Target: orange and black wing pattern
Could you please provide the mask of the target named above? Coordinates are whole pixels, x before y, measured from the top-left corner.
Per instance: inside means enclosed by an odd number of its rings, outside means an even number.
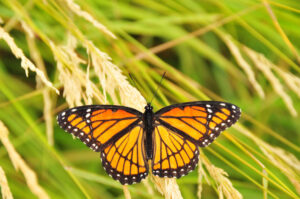
[[[172,105],[164,108],[155,113],[154,120],[155,120],[154,124],[155,128],[154,133],[154,152],[152,164],[153,174],[162,177],[181,177],[194,169],[198,161],[198,147],[205,147],[212,143],[219,134],[238,120],[241,113],[240,108],[230,103],[211,101],[200,101],[196,102],[192,102]]]
[[[63,111],[57,115],[57,121],[61,128],[77,137],[89,147],[95,151],[101,152],[101,158],[103,166],[107,173],[115,179],[118,180],[123,184],[133,184],[131,183],[139,182],[148,175],[148,167],[145,160],[144,133],[141,124],[142,113],[138,112],[137,110],[126,107],[105,105],[93,105],[89,106],[85,106],[77,107]]]
[[[145,136],[143,128],[141,123],[140,123],[118,139],[114,142],[105,147],[102,153],[101,157],[103,166],[107,173],[116,180],[120,181],[121,184],[133,184],[139,182],[143,179],[147,177],[148,173],[148,167],[147,163],[144,142]]]
[[[168,178],[174,177],[179,178],[185,175],[189,172],[194,170],[198,162],[198,157],[199,151],[196,145],[181,135],[160,124],[156,124],[153,136],[154,146],[154,150],[152,162],[152,173],[157,176],[164,177],[170,177]]]
[[[155,119],[158,123],[188,139],[200,147],[204,147],[210,144],[220,133],[233,124],[239,119],[241,112],[240,108],[235,105],[229,103],[214,101],[198,101],[172,105],[164,108],[155,113]]]
[[[109,144],[128,132],[141,121],[142,113],[138,112],[137,110],[126,107],[119,106],[103,105],[91,105],[89,106],[82,106],[69,109],[63,111],[58,114],[57,119],[59,126],[67,132],[72,134],[78,138],[93,150],[98,152],[102,150],[105,146]]]

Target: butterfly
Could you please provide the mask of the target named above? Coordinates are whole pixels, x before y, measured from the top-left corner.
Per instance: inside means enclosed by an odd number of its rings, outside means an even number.
[[[161,177],[172,177],[179,178],[194,170],[198,162],[199,151],[198,147],[205,147],[212,143],[219,134],[238,120],[242,111],[235,105],[229,103],[214,101],[195,101],[167,106],[154,113],[153,108],[150,103],[146,104],[144,113],[129,107],[110,105],[90,105],[77,107],[65,110],[59,113],[57,117],[58,123],[61,128],[77,137],[89,147],[93,150],[100,153],[103,166],[107,173],[113,178],[123,184],[131,184],[139,182],[147,176],[151,166],[152,174]]]

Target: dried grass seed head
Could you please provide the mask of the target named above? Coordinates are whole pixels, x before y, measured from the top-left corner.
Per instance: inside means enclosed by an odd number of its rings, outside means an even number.
[[[262,72],[271,84],[275,92],[282,98],[286,105],[292,116],[296,117],[297,113],[293,105],[293,103],[289,95],[284,91],[283,86],[280,82],[278,78],[274,75],[272,71],[272,67],[273,63],[267,59],[264,55],[253,50],[243,45],[243,49],[246,53],[252,60],[257,68],[262,71]]]
[[[3,199],[13,199],[13,196],[10,190],[7,179],[5,175],[5,173],[1,166],[0,167],[0,182],[1,194]]]
[[[25,178],[27,184],[29,188],[32,192],[34,194],[39,198],[44,199],[48,199],[49,197],[47,193],[45,191],[38,183],[37,175],[36,174],[27,164],[21,157],[15,149],[8,137],[9,132],[5,125],[0,120],[0,139],[7,151],[11,161],[17,171],[20,170],[23,174]]]
[[[36,75],[38,75],[45,85],[56,91],[57,94],[59,94],[59,92],[53,85],[46,77],[44,73],[33,64],[24,54],[21,48],[18,47],[15,43],[13,38],[1,27],[0,28],[0,39],[3,39],[8,45],[12,52],[16,58],[21,59],[21,66],[25,71],[27,77],[30,70],[36,73]]]

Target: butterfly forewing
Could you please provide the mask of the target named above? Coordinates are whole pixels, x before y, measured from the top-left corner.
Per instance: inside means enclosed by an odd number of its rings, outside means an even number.
[[[155,114],[155,118],[157,122],[174,131],[181,135],[185,138],[190,140],[199,146],[204,147],[210,144],[220,133],[233,124],[239,119],[241,113],[239,108],[233,104],[221,102],[209,101],[200,101],[196,102],[192,102],[168,106],[160,110]]]
[[[85,106],[77,107],[63,111],[59,114],[57,119],[59,124],[61,128],[77,137],[89,147],[96,151],[101,151],[104,146],[112,142],[116,139],[129,131],[141,121],[141,117],[142,113],[130,108],[117,106],[103,105],[93,105],[89,106]]]
[[[145,154],[144,145],[144,132],[141,123],[133,128],[129,132],[125,134],[117,140],[106,147],[103,151],[101,157],[103,166],[108,174],[114,178],[114,179],[119,181],[123,184],[132,184],[140,181],[148,175],[148,167]]]

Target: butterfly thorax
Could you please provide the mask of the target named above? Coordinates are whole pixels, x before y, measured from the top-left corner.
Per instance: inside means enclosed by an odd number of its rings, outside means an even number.
[[[153,124],[154,115],[153,108],[149,102],[146,107],[145,105],[145,111],[143,115],[144,131],[145,129],[146,135],[145,144],[147,160],[152,159],[153,155],[152,138],[152,134],[154,129]]]

